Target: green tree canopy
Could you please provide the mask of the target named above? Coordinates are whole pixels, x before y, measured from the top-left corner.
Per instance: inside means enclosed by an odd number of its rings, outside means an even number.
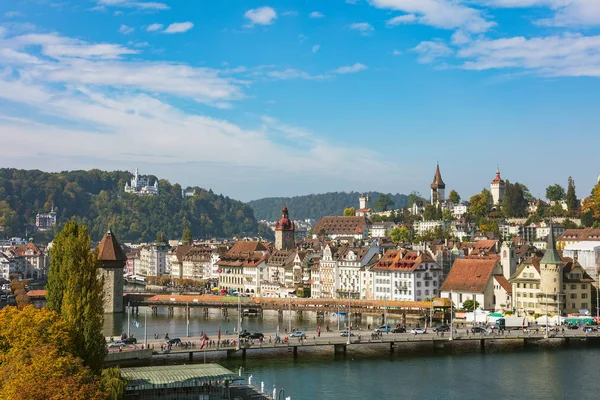
[[[375,201],[374,206],[376,211],[386,211],[395,205],[394,201],[391,197],[390,195],[385,194],[381,194],[377,200]]]
[[[463,309],[468,312],[472,312],[475,310],[473,309],[479,308],[480,305],[479,302],[471,300],[472,299],[468,299],[463,302]]]
[[[186,227],[183,231],[182,238],[182,244],[186,245],[190,245],[193,242],[192,233],[191,229],[187,228]]]
[[[459,204],[461,199],[461,198],[457,191],[453,189],[453,190],[450,191],[448,199],[453,203],[455,204]]]
[[[506,217],[513,218],[517,217],[520,218],[527,216],[528,203],[524,196],[523,186],[518,183],[512,184],[507,181],[506,186],[505,194],[502,200],[502,209]]]
[[[575,185],[574,181],[572,177],[568,177],[568,186],[566,196],[566,200],[567,206],[569,211],[574,211],[578,210],[579,206],[579,203],[576,194]]]
[[[344,216],[355,216],[355,208],[353,207],[349,207],[344,209]]]
[[[487,215],[491,207],[491,202],[484,192],[474,195],[470,199],[469,212],[476,218],[481,218]]]
[[[406,242],[410,241],[410,232],[407,227],[403,226],[395,226],[391,231],[390,235],[393,242],[397,244]]]
[[[60,314],[72,333],[75,346],[75,352],[93,372],[98,373],[102,368],[106,344],[102,332],[104,312],[103,305],[103,280],[99,272],[99,265],[96,252],[91,251],[91,239],[86,227],[70,220],[56,237],[52,248],[48,283],[46,287],[47,293],[47,308]]]
[[[546,190],[546,198],[551,201],[553,202],[557,202],[565,199],[565,191],[563,187],[557,184],[553,184],[555,185],[548,186]]]

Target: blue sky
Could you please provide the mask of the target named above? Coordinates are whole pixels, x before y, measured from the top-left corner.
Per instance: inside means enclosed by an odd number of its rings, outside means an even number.
[[[0,4],[0,138],[3,144],[0,166],[58,171],[68,169],[136,169],[186,185],[200,185],[242,200],[343,190],[427,193],[438,160],[448,189],[456,189],[465,199],[489,185],[498,164],[504,178],[525,183],[534,195],[543,197],[546,185],[559,183],[565,186],[569,175],[574,176],[580,197],[588,195],[600,170],[597,161],[600,115],[600,0],[305,0],[301,1],[207,0],[3,0]]]

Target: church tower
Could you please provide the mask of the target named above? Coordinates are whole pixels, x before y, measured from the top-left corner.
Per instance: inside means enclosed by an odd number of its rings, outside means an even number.
[[[101,241],[97,248],[98,252],[98,260],[100,264],[100,272],[104,279],[104,313],[119,313],[123,312],[123,271],[127,258],[115,236],[110,228]]]
[[[515,273],[517,268],[517,264],[516,249],[512,240],[502,242],[501,251],[501,263],[504,277],[509,280],[511,276]]]
[[[276,250],[290,250],[295,248],[295,239],[294,237],[295,229],[293,221],[290,220],[288,214],[288,210],[286,206],[282,210],[282,218],[276,223],[275,232],[275,246]]]
[[[504,196],[505,192],[505,181],[501,178],[499,168],[497,168],[496,175],[494,179],[490,185],[490,189],[492,196],[494,205],[498,205],[502,200]]]
[[[368,194],[364,194],[359,197],[359,209],[365,209],[369,208],[369,196]]]
[[[433,181],[431,185],[431,205],[437,205],[445,200],[445,184],[442,179],[439,167],[439,162],[436,168],[436,170]]]
[[[556,314],[560,314],[562,308],[560,296],[562,289],[563,267],[564,265],[556,249],[552,226],[550,224],[550,232],[548,236],[548,240],[546,252],[540,262],[540,296],[538,302],[541,308],[545,311],[547,305],[549,313]]]

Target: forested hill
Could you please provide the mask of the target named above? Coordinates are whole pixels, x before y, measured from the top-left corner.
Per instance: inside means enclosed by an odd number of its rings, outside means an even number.
[[[256,234],[258,227],[251,207],[239,201],[196,187],[194,196],[183,198],[180,184],[172,184],[166,180],[159,180],[159,194],[155,196],[140,196],[124,192],[124,186],[132,177],[131,173],[122,171],[108,172],[98,170],[51,173],[33,170],[0,169],[0,226],[4,228],[0,237],[25,236],[26,225],[35,225],[36,214],[55,210],[58,216],[59,226],[74,216],[89,227],[94,240],[99,240],[109,226],[121,241],[154,241],[159,232],[163,232],[165,239],[180,239],[185,226],[191,228],[194,238],[217,237],[229,237],[240,234]],[[47,240],[52,238],[51,233],[42,234]],[[148,176],[151,183],[155,181],[155,176]]]
[[[325,216],[331,216],[342,215],[345,208],[352,207],[359,208],[359,198],[361,194],[357,192],[329,192],[331,193],[315,194],[287,198],[279,197],[254,200],[248,203],[254,210],[254,214],[258,220],[264,220],[273,221],[281,218],[281,209],[285,203],[290,211],[290,218],[300,220],[311,218],[318,220]],[[394,209],[405,207],[408,202],[408,196],[401,194],[388,194],[395,203]],[[369,192],[369,203],[372,210],[381,193],[377,192]]]

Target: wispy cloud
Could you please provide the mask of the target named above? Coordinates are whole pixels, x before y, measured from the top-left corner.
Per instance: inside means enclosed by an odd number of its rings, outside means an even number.
[[[158,23],[154,23],[150,25],[145,29],[150,32],[162,30],[164,26],[163,24]]]
[[[352,30],[355,30],[360,32],[364,35],[366,35],[370,34],[374,30],[373,26],[369,23],[365,22],[360,22],[362,23],[355,23],[351,24],[349,28]]]
[[[128,26],[123,24],[123,25],[120,26],[119,31],[121,33],[126,35],[131,33],[135,31],[135,28]]]
[[[315,80],[324,79],[327,77],[324,75],[312,75],[304,71],[292,68],[285,68],[287,69],[268,71],[266,74],[266,76],[272,79],[279,80],[302,79],[308,79],[310,80],[317,79]]]
[[[485,32],[495,25],[495,22],[486,20],[482,15],[481,10],[467,6],[468,2],[457,1],[453,0],[368,0],[371,5],[378,8],[401,11],[414,16],[415,20],[408,21],[405,19],[410,17],[400,16],[401,23],[416,22],[426,25],[446,29],[452,29],[461,28],[468,31],[475,32]],[[388,23],[395,20],[393,17]]]
[[[277,13],[273,8],[269,7],[259,7],[261,8],[251,9],[245,12],[244,17],[249,20],[249,26],[260,25],[269,25],[273,23],[277,17]]]
[[[4,16],[8,18],[13,18],[18,17],[23,15],[18,11],[9,11],[4,13]]]
[[[413,14],[407,14],[403,15],[397,16],[385,22],[389,26],[394,26],[402,24],[408,24],[413,23],[417,21],[417,17]]]
[[[309,14],[310,19],[311,18],[323,18],[326,16],[320,12],[316,11],[314,11]]]
[[[291,10],[290,11],[286,11],[281,13],[282,16],[297,16],[298,14],[298,12]]]
[[[158,2],[137,1],[123,0],[95,0],[99,7],[113,7],[132,8],[136,8],[142,10],[166,10],[170,7],[166,4]]]
[[[369,68],[365,65],[360,63],[355,63],[354,65],[341,67],[334,70],[332,72],[336,74],[343,74],[354,73],[362,71],[367,69]]]
[[[172,23],[162,32],[168,34],[183,33],[188,31],[194,27],[194,24],[191,22],[183,22],[179,23]]]
[[[587,27],[600,26],[600,1],[594,0],[477,0],[482,5],[487,6],[508,8],[541,7],[549,8],[554,11],[554,15],[550,18],[539,19],[535,22],[540,25],[564,27]]]
[[[394,56],[401,55],[404,53],[396,49],[394,49],[392,53]]]
[[[412,49],[412,50],[420,54],[418,60],[421,63],[430,63],[439,58],[445,57],[449,56],[453,54],[453,50],[441,41],[424,41]]]
[[[319,51],[321,46],[319,45],[314,45],[312,48],[312,52],[315,53]]]

